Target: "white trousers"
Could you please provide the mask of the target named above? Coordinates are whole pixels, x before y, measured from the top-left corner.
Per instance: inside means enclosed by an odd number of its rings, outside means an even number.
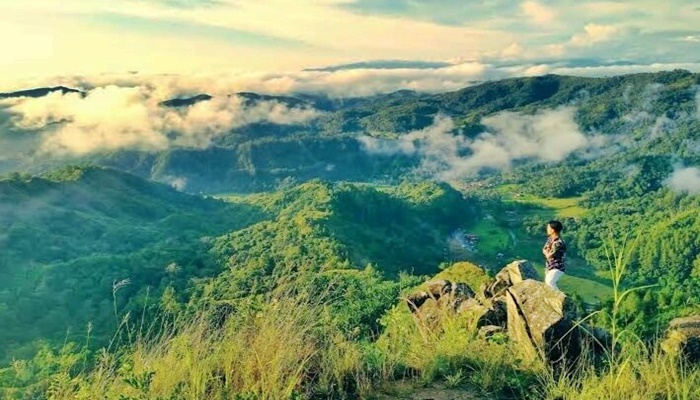
[[[556,290],[559,290],[557,286],[557,283],[559,280],[564,274],[564,272],[557,269],[552,269],[548,271],[547,270],[545,277],[545,283],[551,287]]]

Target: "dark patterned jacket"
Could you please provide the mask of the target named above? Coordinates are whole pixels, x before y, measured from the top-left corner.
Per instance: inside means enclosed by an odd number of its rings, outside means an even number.
[[[556,269],[564,272],[566,267],[565,262],[565,255],[567,248],[566,244],[560,237],[554,238],[549,237],[544,247],[544,250],[554,251],[552,257],[546,260],[546,271]]]

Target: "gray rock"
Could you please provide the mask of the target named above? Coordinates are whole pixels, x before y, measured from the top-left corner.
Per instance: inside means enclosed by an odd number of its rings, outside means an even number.
[[[503,297],[489,299],[479,300],[475,298],[471,298],[461,303],[457,310],[458,313],[469,313],[473,314],[477,322],[476,324],[477,328],[489,325],[494,325],[504,327],[505,329],[507,321],[507,309],[506,302],[504,297]]]
[[[574,323],[576,317],[573,305],[562,292],[554,290],[542,282],[528,279],[517,283],[507,289],[506,296],[508,319],[508,329],[510,337],[521,345],[526,356],[531,357],[538,355],[552,363],[568,365],[577,360],[581,352],[581,338],[579,329]]]
[[[475,293],[466,283],[453,283],[447,280],[438,280],[427,282],[427,291],[419,291],[407,297],[407,304],[412,313],[416,313],[430,298],[439,304],[446,305],[454,310],[459,309],[461,304],[466,300],[474,298]]]
[[[528,279],[536,280],[538,277],[537,273],[531,263],[525,260],[519,260],[509,264],[500,271],[495,277],[493,282],[484,289],[483,293],[485,298],[497,296],[513,285]]]
[[[677,318],[671,321],[668,328],[665,340],[662,342],[661,346],[664,351],[670,354],[682,356],[692,363],[700,363],[700,315],[681,318]]]

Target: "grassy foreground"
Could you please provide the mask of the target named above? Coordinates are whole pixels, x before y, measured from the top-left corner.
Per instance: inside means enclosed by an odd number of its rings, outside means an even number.
[[[305,284],[279,290],[263,298],[251,298],[231,312],[214,307],[193,317],[173,321],[164,316],[161,334],[146,334],[143,325],[124,323],[118,337],[130,339],[132,343],[116,351],[103,350],[90,357],[78,349],[65,349],[60,353],[47,352],[38,360],[22,363],[0,372],[0,377],[21,379],[29,374],[41,374],[43,379],[29,388],[1,393],[6,398],[151,400],[200,399],[362,399],[408,398],[419,388],[441,387],[476,398],[503,399],[700,399],[700,369],[659,351],[657,346],[626,339],[623,327],[617,327],[615,335],[618,351],[605,357],[602,363],[588,360],[572,373],[555,376],[543,362],[525,362],[514,343],[503,333],[486,339],[480,336],[471,317],[438,310],[427,319],[411,314],[402,302],[388,311],[381,320],[382,334],[372,339],[358,339],[333,323],[328,297]],[[460,263],[444,271],[440,277],[465,280],[475,284],[487,278],[476,266]]]

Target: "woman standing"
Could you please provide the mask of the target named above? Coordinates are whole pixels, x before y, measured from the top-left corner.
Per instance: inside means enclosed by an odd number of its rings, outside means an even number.
[[[567,248],[565,242],[561,239],[560,235],[563,229],[561,222],[553,220],[548,222],[546,228],[548,239],[543,249],[543,253],[546,259],[545,278],[545,283],[554,289],[558,291],[557,283],[564,274],[565,270],[565,255]]]

